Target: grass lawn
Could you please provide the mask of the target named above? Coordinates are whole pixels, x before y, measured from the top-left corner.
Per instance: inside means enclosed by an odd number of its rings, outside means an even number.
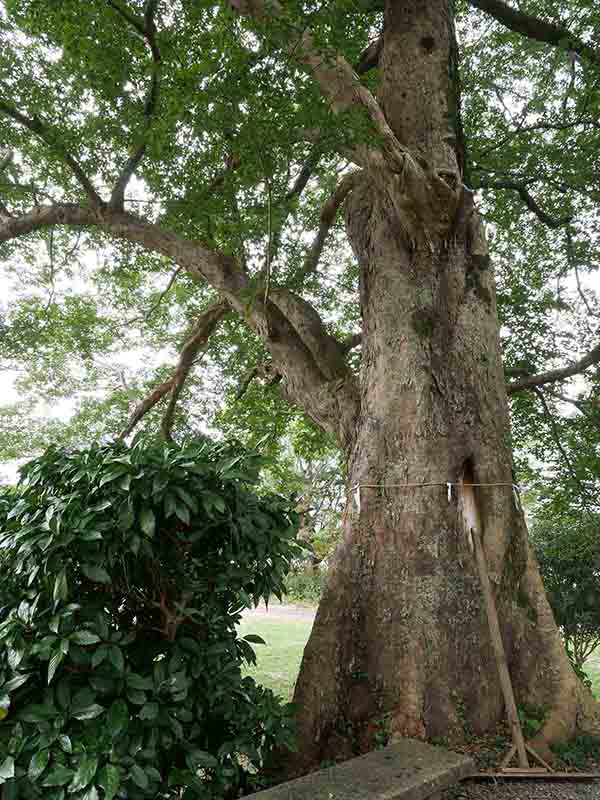
[[[253,644],[257,657],[257,666],[248,669],[247,673],[255,678],[257,682],[271,689],[285,700],[291,700],[304,648],[312,626],[312,621],[292,618],[270,618],[266,616],[245,618],[239,626],[240,635],[257,634],[266,641],[266,645]]]
[[[257,666],[249,668],[247,672],[260,683],[270,688],[285,700],[291,700],[303,653],[312,625],[310,620],[295,618],[270,617],[266,615],[247,617],[240,625],[241,636],[251,633],[258,634],[266,641],[267,645],[253,645],[257,656]],[[585,665],[585,670],[592,681],[592,692],[600,700],[600,647],[588,660]]]
[[[592,682],[592,690],[595,697],[600,699],[600,647],[593,654],[586,662],[584,668]]]

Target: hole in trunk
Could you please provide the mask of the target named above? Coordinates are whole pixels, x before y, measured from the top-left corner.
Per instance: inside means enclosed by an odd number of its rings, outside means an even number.
[[[465,461],[460,482],[460,490],[459,505],[464,531],[467,536],[470,548],[473,549],[472,535],[471,530],[475,531],[481,534],[482,530],[482,524],[481,517],[477,500],[477,488],[472,484],[476,483],[475,476],[475,472],[472,460],[470,458]]]
[[[421,38],[421,45],[427,54],[431,54],[435,47],[435,40],[432,36],[428,35]]]

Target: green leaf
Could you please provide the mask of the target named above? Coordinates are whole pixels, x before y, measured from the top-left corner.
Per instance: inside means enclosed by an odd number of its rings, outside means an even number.
[[[140,789],[145,790],[149,788],[149,781],[143,769],[139,765],[135,764],[131,767],[131,777],[134,782]]]
[[[63,786],[72,780],[74,774],[73,770],[59,764],[51,770],[43,781],[42,785],[46,787]]]
[[[53,678],[58,667],[63,660],[65,655],[60,648],[53,655],[50,659],[48,665],[48,669],[47,680],[49,686]]]
[[[98,800],[99,796],[96,787],[93,785],[87,788],[79,797],[78,800]]]
[[[87,578],[94,582],[109,584],[111,583],[111,579],[109,573],[103,568],[96,565],[88,564],[81,564],[81,570]]]
[[[58,575],[55,580],[53,595],[53,597],[55,608],[61,600],[66,601],[68,597],[68,589],[66,571],[64,568]]]
[[[117,700],[112,705],[109,710],[107,717],[107,727],[113,736],[117,736],[122,730],[128,726],[130,719],[129,710],[127,704],[122,700]]]
[[[158,703],[153,702],[149,702],[144,705],[141,709],[138,715],[141,720],[151,720],[155,719],[158,715],[159,711],[159,707]]]
[[[2,691],[10,693],[15,690],[21,686],[30,678],[32,673],[26,673],[17,675],[10,680],[5,683],[2,687]]]
[[[143,705],[146,701],[146,694],[144,691],[130,690],[127,693],[127,697],[132,704],[139,705]]]
[[[195,498],[191,494],[181,487],[175,485],[174,490],[189,508],[193,513],[198,513],[198,504]]]
[[[124,531],[129,530],[133,525],[135,521],[135,516],[133,510],[127,505],[123,505],[119,512],[119,528]]]
[[[69,679],[66,677],[60,680],[56,688],[56,698],[61,709],[66,710],[70,707],[71,693]]]
[[[99,482],[99,488],[106,484],[116,479],[121,477],[128,472],[127,467],[120,467],[112,471],[103,475]]]
[[[81,536],[82,541],[95,541],[103,539],[102,533],[98,531],[86,531]]]
[[[71,740],[69,736],[65,734],[62,734],[58,737],[58,741],[63,751],[67,753],[72,753],[72,745]]]
[[[45,770],[49,762],[50,753],[49,749],[43,749],[34,754],[30,762],[28,770],[28,777],[34,782]]]
[[[260,636],[256,634],[248,634],[243,637],[243,639],[251,643],[266,645],[265,640]]]
[[[93,719],[99,716],[105,711],[104,707],[94,703],[73,713],[73,715],[76,719],[81,720]]]
[[[0,784],[4,784],[6,781],[11,779],[15,777],[14,758],[11,756],[7,756],[0,766]]]
[[[69,792],[74,793],[83,789],[92,781],[96,773],[98,765],[98,758],[88,755],[84,755],[80,762],[72,782],[69,787]]]
[[[97,643],[101,641],[98,635],[86,629],[82,629],[77,631],[70,635],[69,639],[76,644],[85,646]]]
[[[18,718],[26,722],[37,723],[52,719],[58,715],[57,709],[51,705],[31,704],[18,712]]]
[[[176,516],[183,522],[188,526],[190,522],[190,514],[187,506],[180,502],[176,502],[175,509]]]
[[[111,646],[109,653],[109,659],[115,668],[120,674],[124,672],[125,664],[124,656],[120,647],[116,646]]]
[[[119,768],[111,764],[106,764],[100,771],[97,778],[97,783],[104,792],[104,800],[113,800],[119,789],[120,785],[120,773]]]
[[[199,750],[193,750],[190,755],[193,760],[195,767],[213,768],[218,766],[218,761],[213,755],[205,751]]]
[[[128,673],[126,677],[127,685],[133,689],[140,690],[147,690],[152,689],[153,685],[152,679],[148,677],[143,677],[136,673]]]
[[[94,651],[92,659],[92,666],[94,669],[99,666],[109,653],[111,648],[107,645],[102,645]]]
[[[151,508],[144,508],[140,515],[140,525],[144,533],[149,537],[153,536],[155,532],[155,528],[156,524],[154,512]]]
[[[20,647],[10,647],[10,646],[6,648],[6,653],[9,666],[13,671],[16,670],[23,659],[25,654],[24,648]]]

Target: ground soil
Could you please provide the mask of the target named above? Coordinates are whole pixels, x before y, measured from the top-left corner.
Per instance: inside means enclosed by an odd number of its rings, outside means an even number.
[[[500,781],[496,783],[477,783],[466,781],[457,786],[450,789],[442,794],[440,800],[598,800],[600,796],[600,781],[589,783],[562,783],[543,781]]]

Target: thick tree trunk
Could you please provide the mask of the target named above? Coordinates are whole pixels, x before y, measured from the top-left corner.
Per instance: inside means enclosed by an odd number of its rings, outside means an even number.
[[[350,489],[344,536],[305,653],[294,699],[298,706],[303,767],[370,748],[381,724],[393,735],[460,740],[468,733],[493,730],[504,712],[469,530],[475,523],[481,530],[517,702],[546,709],[545,737],[553,739],[569,736],[588,710],[590,699],[569,666],[528,542],[524,518],[513,493],[508,408],[501,359],[494,281],[479,222],[467,191],[462,193],[459,209],[449,207],[435,179],[425,188],[428,200],[411,206],[411,198],[399,197],[394,177],[367,176],[346,203],[347,232],[360,266],[363,336],[361,412],[355,438],[347,451],[350,487],[360,486],[360,509]],[[460,178],[451,4],[432,0],[387,3],[381,104],[398,138],[449,184]],[[489,485],[449,491],[446,484],[464,481]]]
[[[573,733],[587,699],[568,662],[528,544],[525,523],[513,491],[509,423],[491,268],[466,257],[461,239],[436,252],[410,252],[374,188],[366,184],[348,207],[348,228],[363,270],[362,294],[364,319],[362,408],[355,444],[348,454],[350,486],[360,486],[360,510],[351,490],[344,536],[305,654],[294,700],[300,707],[301,751],[310,763],[372,746],[374,734],[383,719],[392,734],[454,740],[493,729],[504,710],[469,533],[474,516],[466,506],[470,492],[454,486],[449,500],[447,482],[494,484],[471,490],[498,606],[504,641],[518,703],[547,709],[546,735],[553,740]]]

